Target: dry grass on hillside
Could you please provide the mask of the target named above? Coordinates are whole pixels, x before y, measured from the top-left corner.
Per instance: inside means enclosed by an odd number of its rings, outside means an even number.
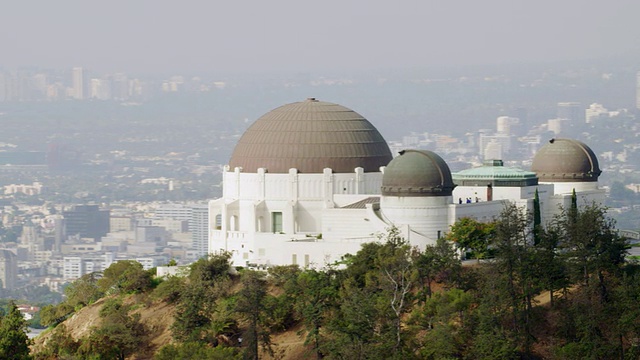
[[[152,359],[155,352],[162,346],[172,342],[172,338],[170,328],[174,320],[175,306],[159,301],[149,301],[142,295],[138,296],[130,296],[125,300],[125,304],[140,304],[139,306],[135,306],[131,313],[139,313],[141,317],[141,321],[149,331],[149,340],[147,346],[138,354],[131,359]],[[99,314],[100,310],[105,302],[104,298],[91,305],[84,307],[63,323],[69,332],[72,338],[77,340],[88,335],[93,327],[99,326],[101,322]],[[51,331],[46,331],[36,338],[32,347],[34,351],[39,351],[44,346],[51,336]]]

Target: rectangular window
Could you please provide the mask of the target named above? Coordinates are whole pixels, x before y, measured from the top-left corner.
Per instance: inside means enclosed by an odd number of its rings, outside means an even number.
[[[304,257],[304,265],[305,267],[309,267],[310,261],[310,259],[309,254],[305,254]]]
[[[294,265],[297,265],[297,254],[292,254],[292,263],[290,264]]]
[[[274,233],[278,233],[282,232],[282,212],[273,212],[272,215],[272,232]]]

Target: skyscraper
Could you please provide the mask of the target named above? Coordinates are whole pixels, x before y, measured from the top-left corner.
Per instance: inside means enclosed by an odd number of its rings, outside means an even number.
[[[72,209],[63,212],[64,221],[65,225],[66,235],[71,236],[78,235],[83,238],[91,238],[98,240],[109,232],[109,222],[110,214],[109,210],[100,210],[98,205],[76,205]]]
[[[189,231],[191,232],[192,240],[192,249],[198,252],[198,257],[206,256],[208,251],[208,239],[209,235],[208,231],[209,217],[208,204],[202,204],[200,205],[193,205],[189,222]]]
[[[72,70],[72,80],[73,98],[80,100],[82,100],[85,98],[84,73],[84,69],[81,67],[74,67]]]
[[[15,288],[15,286],[17,275],[17,256],[9,250],[0,249],[0,288],[11,290]]]

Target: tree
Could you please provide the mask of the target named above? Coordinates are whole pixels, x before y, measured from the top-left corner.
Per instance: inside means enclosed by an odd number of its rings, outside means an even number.
[[[402,318],[412,304],[413,298],[413,290],[416,286],[419,275],[418,271],[412,262],[411,255],[412,250],[410,246],[401,236],[398,229],[396,227],[389,229],[385,237],[386,242],[384,246],[380,247],[376,258],[375,265],[378,270],[378,282],[381,289],[388,297],[389,308],[392,319],[392,332],[394,340],[393,349],[394,354],[401,354],[403,351],[403,341]]]
[[[99,289],[106,294],[111,294],[141,292],[151,288],[152,282],[151,274],[143,269],[142,263],[132,260],[123,260],[114,263],[105,270],[102,278],[98,280],[97,284]]]
[[[246,359],[258,359],[258,354],[259,344],[262,344],[264,348],[269,348],[270,344],[270,338],[269,334],[261,325],[261,318],[264,313],[264,300],[267,295],[267,283],[262,273],[251,270],[247,270],[242,273],[241,280],[242,288],[237,294],[236,311],[242,315],[247,322],[247,328],[243,337],[243,343],[246,347],[244,357]]]
[[[413,326],[417,326],[420,332],[425,333],[424,337],[418,337],[420,355],[427,359],[437,359],[460,358],[464,347],[469,341],[466,335],[467,322],[470,315],[474,297],[469,293],[456,288],[436,293],[413,312],[409,321]]]
[[[461,263],[451,242],[444,237],[438,238],[435,245],[428,245],[424,252],[412,251],[412,260],[418,272],[422,288],[422,292],[425,296],[419,300],[421,301],[428,299],[432,294],[432,282],[447,280],[451,281],[458,278],[461,270]]]
[[[233,348],[223,347],[210,347],[200,342],[186,342],[188,343],[176,344],[170,344],[161,348],[154,357],[155,360],[189,360],[193,359],[204,360],[240,360],[241,356]]]
[[[625,261],[628,247],[628,241],[619,235],[615,227],[615,221],[606,215],[606,209],[599,205],[594,204],[579,208],[572,207],[562,212],[558,225],[566,239],[561,245],[565,252],[566,259],[575,280],[581,279],[583,285],[587,287],[592,277],[595,277],[600,289],[601,300],[606,302],[607,292],[605,276],[619,274],[621,266]]]
[[[333,317],[327,323],[326,332],[328,340],[323,347],[330,357],[339,358],[368,359],[387,358],[407,359],[414,356],[414,352],[407,340],[409,336],[402,320],[405,314],[413,307],[415,300],[413,293],[419,281],[419,275],[412,258],[413,250],[400,235],[396,228],[390,228],[386,233],[379,236],[380,242],[365,244],[357,254],[345,257],[347,268],[337,275],[341,283],[336,302],[338,306]]]
[[[459,248],[472,251],[472,256],[479,260],[487,256],[489,243],[490,243],[495,231],[495,223],[483,223],[471,218],[466,217],[464,218],[460,218],[455,224],[451,226],[450,232],[446,236],[447,240],[454,242]]]
[[[200,341],[207,337],[207,332],[211,330],[210,326],[216,307],[216,301],[227,294],[230,287],[229,272],[229,254],[213,255],[206,258],[202,258],[191,265],[191,269],[186,283],[180,290],[180,294],[169,294],[171,298],[178,298],[176,309],[175,320],[171,328],[174,338],[180,341],[187,342]],[[179,281],[175,279],[174,283]]]
[[[331,309],[335,304],[338,293],[337,287],[332,277],[332,271],[318,271],[313,269],[309,269],[299,273],[295,286],[297,290],[295,300],[295,308],[300,315],[307,332],[305,344],[311,343],[317,358],[319,359],[323,357],[320,329],[325,325]]]
[[[40,312],[41,324],[45,326],[56,326],[66,319],[70,315],[74,312],[74,308],[66,302],[56,305],[47,305],[41,308]]]
[[[379,299],[379,290],[373,286],[359,287],[356,280],[352,278],[342,280],[337,302],[338,306],[327,323],[326,329],[328,339],[322,347],[323,351],[331,358],[344,359],[375,359],[388,354],[390,346],[381,351],[380,344],[383,340],[393,342],[393,338],[389,339],[382,339],[379,330],[381,326],[380,320],[382,316],[377,305],[384,301]]]
[[[229,252],[218,255],[211,255],[201,258],[192,264],[191,264],[188,278],[193,283],[203,283],[203,285],[211,287],[217,281],[222,277],[226,277],[229,275],[230,263],[229,264],[230,256]]]
[[[9,303],[7,314],[0,318],[0,359],[9,359],[24,360],[31,359],[29,352],[29,346],[31,342],[27,335],[27,323],[13,301]]]
[[[174,322],[171,327],[173,337],[177,340],[184,342],[188,342],[201,341],[210,323],[210,318],[209,316],[212,312],[216,299],[209,294],[208,289],[200,284],[193,284],[182,289],[179,302],[176,307],[176,312],[174,318]]]
[[[70,336],[64,324],[61,324],[52,330],[51,336],[41,351],[35,354],[36,359],[64,359],[68,358],[73,359],[77,352],[79,345],[80,344]]]
[[[156,298],[169,303],[173,303],[177,302],[180,298],[185,287],[185,283],[183,277],[173,276],[169,276],[159,283],[157,287],[153,291],[152,296]]]
[[[491,245],[495,248],[495,261],[490,265],[495,275],[496,295],[507,300],[507,308],[510,313],[512,331],[516,334],[517,343],[522,346],[522,350],[528,357],[533,339],[532,330],[532,311],[534,298],[539,292],[539,285],[536,255],[531,239],[532,219],[523,208],[519,208],[514,204],[508,204],[502,212],[500,218],[495,224],[495,236]]]
[[[562,237],[562,231],[555,220],[547,224],[547,228],[538,228],[538,242],[536,248],[537,269],[539,270],[540,284],[545,290],[549,291],[550,306],[554,306],[554,293],[561,289],[566,289],[570,284],[567,272],[567,268],[565,260],[560,253],[560,245]]]
[[[64,290],[66,297],[65,303],[69,305],[73,308],[86,306],[101,298],[105,294],[98,287],[99,274],[94,272],[84,275],[67,286]]]
[[[145,337],[147,332],[144,326],[140,321],[140,314],[129,315],[129,307],[123,305],[121,299],[113,298],[106,301],[100,312],[102,322],[100,326],[93,328],[88,338],[84,339],[79,349],[79,354],[86,357],[90,356],[94,356],[100,359],[114,359],[123,360],[132,354],[140,351],[140,346],[146,343]]]
[[[533,209],[533,229],[534,245],[538,245],[540,241],[540,233],[542,230],[541,214],[540,203],[538,189],[537,187],[534,194]]]

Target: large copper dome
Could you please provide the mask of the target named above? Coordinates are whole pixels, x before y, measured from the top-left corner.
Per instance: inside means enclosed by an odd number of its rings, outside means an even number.
[[[384,172],[382,183],[382,195],[389,196],[450,196],[455,186],[452,180],[451,172],[447,164],[440,156],[433,152],[425,150],[402,150],[400,154],[389,163]]]
[[[362,167],[365,172],[377,172],[381,166],[385,166],[393,159],[388,145],[382,136],[370,122],[356,112],[340,105],[309,98],[305,101],[284,105],[265,114],[249,127],[239,140],[232,154],[229,164],[231,168],[240,167],[246,172],[256,172],[258,168],[264,168],[270,173],[287,173],[291,168],[295,168],[301,173],[322,173],[324,168],[330,168],[336,173],[353,172],[355,168]]]
[[[594,153],[589,146],[579,141],[570,139],[551,139],[548,144],[544,145],[536,154],[532,163],[531,170],[536,173],[540,182],[589,182],[596,181],[601,173],[596,155]]]

